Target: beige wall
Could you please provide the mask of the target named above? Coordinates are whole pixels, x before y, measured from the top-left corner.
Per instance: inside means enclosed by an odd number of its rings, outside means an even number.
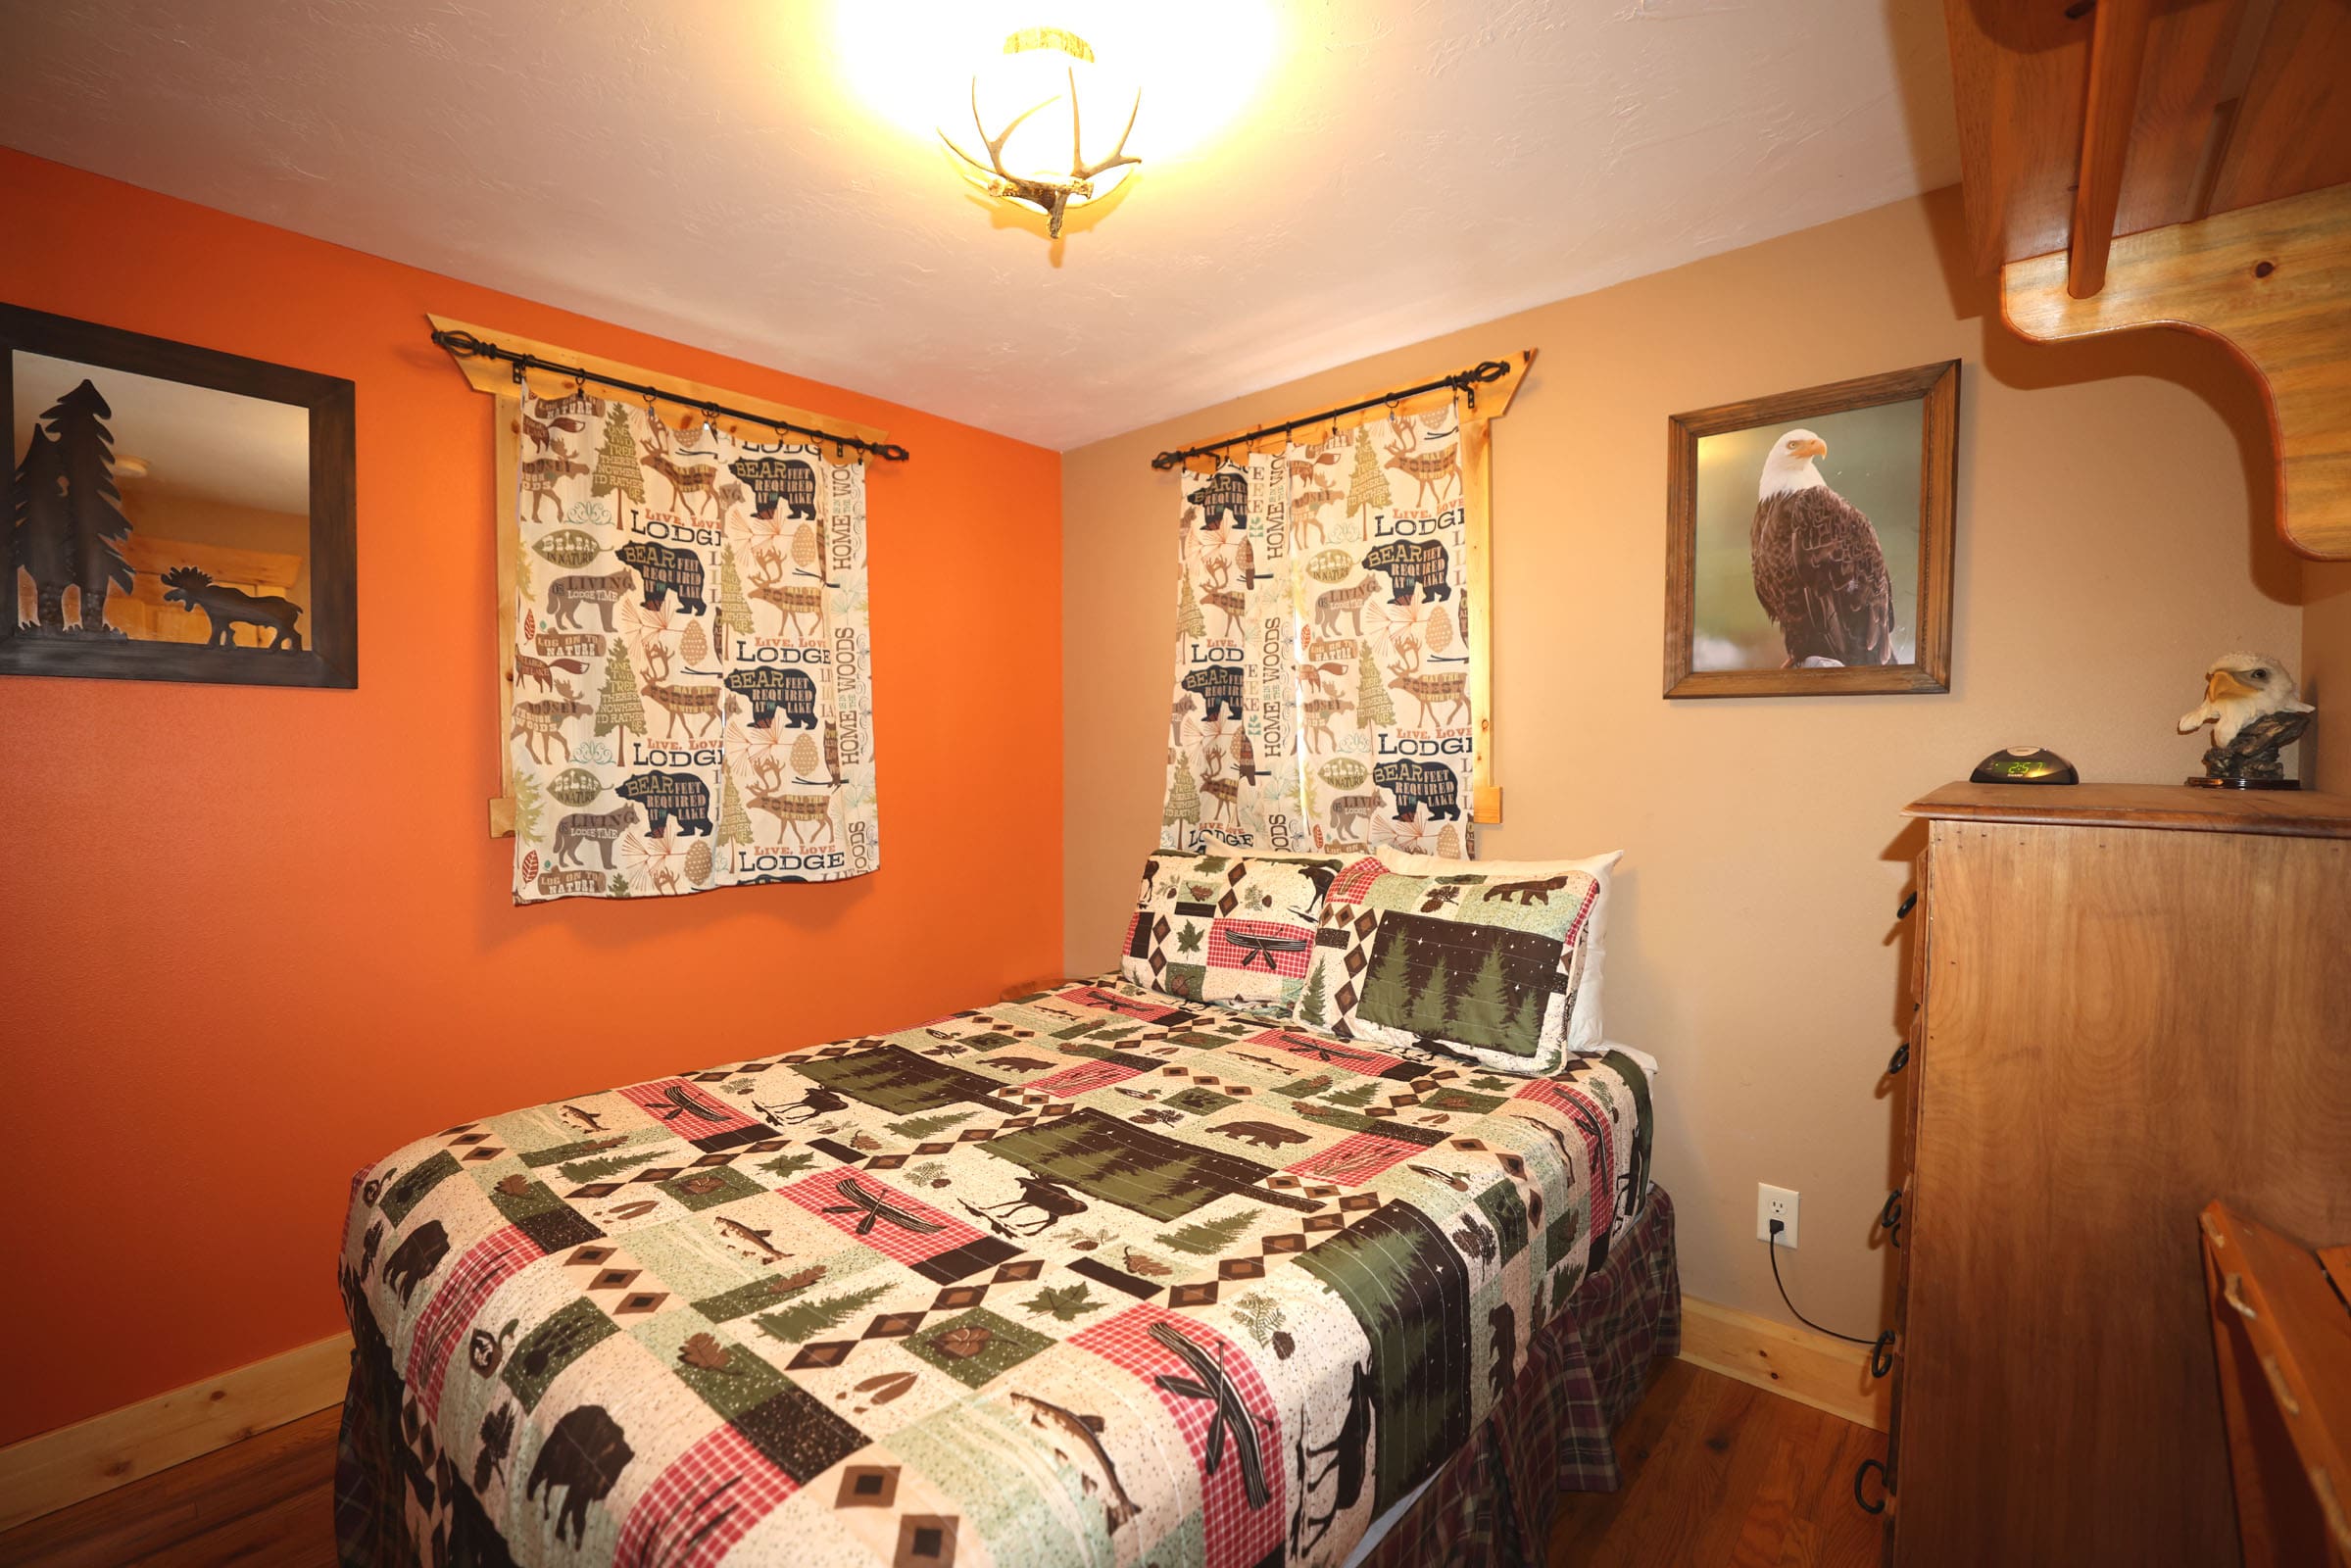
[[[2351,564],[2312,564],[2304,565],[2304,619],[2300,666],[2305,698],[2324,710],[2304,744],[2300,777],[2330,793],[2351,794]],[[2325,722],[2325,710],[2330,709],[2335,716],[2331,723]]]
[[[2066,348],[2026,345],[2001,328],[1983,289],[1959,275],[1956,192],[1944,192],[1515,316],[1064,455],[1065,953],[1077,970],[1109,967],[1160,805],[1173,608],[1175,480],[1148,467],[1151,452],[1532,346],[1543,353],[1494,445],[1495,756],[1507,821],[1481,841],[1490,857],[1532,858],[1626,850],[1609,940],[1608,1033],[1662,1058],[1656,1173],[1681,1207],[1684,1285],[1695,1297],[1779,1313],[1753,1216],[1758,1180],[1801,1190],[1803,1248],[1783,1257],[1791,1293],[1811,1316],[1854,1333],[1875,1332],[1888,1270],[1868,1236],[1894,1163],[1892,1115],[1878,1079],[1906,1017],[1892,917],[1917,839],[1898,808],[2004,744],[2050,744],[2093,779],[2177,781],[2196,765],[2200,743],[2174,732],[2212,653],[2243,645],[2288,654],[2299,647],[2298,566],[2267,533],[2262,416],[2252,387],[2220,347],[2172,332]],[[1953,688],[1944,696],[1665,703],[1660,698],[1666,415],[1948,357],[1963,359]]]

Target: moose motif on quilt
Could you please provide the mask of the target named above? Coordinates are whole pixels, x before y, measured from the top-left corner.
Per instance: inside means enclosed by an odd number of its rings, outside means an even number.
[[[1651,1103],[1645,1072],[1624,1054],[1578,1058],[1557,1078],[1517,1079],[1359,1046],[1106,980],[1068,985],[902,1030],[643,1083],[451,1127],[391,1153],[353,1185],[340,1275],[362,1358],[382,1380],[400,1463],[440,1478],[422,1522],[445,1529],[453,1507],[488,1522],[514,1562],[612,1560],[708,1568],[723,1559],[867,1568],[967,1555],[999,1562],[1198,1561],[1223,1568],[1340,1562],[1371,1523],[1457,1453],[1509,1384],[1522,1345],[1558,1312],[1645,1197]]]

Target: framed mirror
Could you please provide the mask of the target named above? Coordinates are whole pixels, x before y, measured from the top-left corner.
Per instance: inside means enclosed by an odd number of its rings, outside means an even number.
[[[7,516],[12,612],[0,619],[0,674],[351,688],[356,686],[354,385],[351,381],[0,304],[0,420],[11,433]]]

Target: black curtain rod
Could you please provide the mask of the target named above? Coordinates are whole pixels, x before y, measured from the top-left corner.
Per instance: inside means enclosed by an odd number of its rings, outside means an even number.
[[[902,444],[869,442],[857,437],[801,426],[766,416],[607,375],[579,367],[565,366],[484,341],[467,332],[435,330],[430,335],[435,345],[464,356],[498,360],[514,365],[515,380],[522,381],[524,369],[538,369],[566,377],[577,383],[594,382],[643,397],[696,409],[712,417],[725,417],[804,436],[841,448],[854,448],[889,462],[906,462],[911,454]]]
[[[1509,373],[1511,367],[1506,362],[1487,361],[1469,369],[1407,388],[1400,389],[1280,423],[1267,425],[1217,443],[1157,454],[1151,462],[1154,469],[1166,470],[1196,457],[1217,456],[1236,446],[1247,446],[1264,437],[1281,434],[1383,405],[1393,406],[1414,396],[1446,388],[1468,392],[1470,410],[1475,412],[1475,385],[1497,381]]]

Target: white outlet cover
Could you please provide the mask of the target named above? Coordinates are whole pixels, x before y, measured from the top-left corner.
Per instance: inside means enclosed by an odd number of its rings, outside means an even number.
[[[1800,1195],[1795,1191],[1758,1183],[1757,1239],[1771,1241],[1770,1222],[1776,1216],[1784,1222],[1784,1228],[1778,1239],[1780,1245],[1790,1248],[1797,1248]]]

